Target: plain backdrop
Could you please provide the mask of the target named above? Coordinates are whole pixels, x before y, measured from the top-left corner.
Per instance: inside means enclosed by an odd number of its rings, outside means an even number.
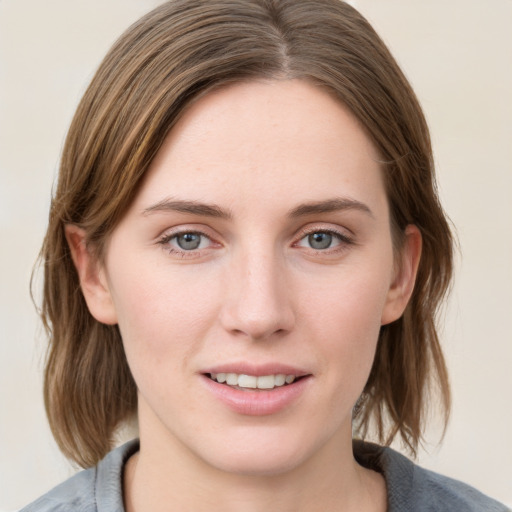
[[[388,44],[413,85],[424,107],[432,132],[441,198],[457,230],[461,248],[454,289],[446,312],[442,338],[451,375],[454,403],[452,418],[443,444],[438,446],[439,430],[433,427],[418,460],[427,467],[465,481],[512,506],[512,128],[512,0],[361,0],[351,2],[367,17]],[[75,471],[58,451],[49,432],[42,402],[41,372],[45,341],[29,295],[29,277],[44,233],[50,197],[65,134],[78,101],[100,60],[118,35],[134,20],[161,2],[151,0],[0,0],[0,445],[0,512],[18,509]]]

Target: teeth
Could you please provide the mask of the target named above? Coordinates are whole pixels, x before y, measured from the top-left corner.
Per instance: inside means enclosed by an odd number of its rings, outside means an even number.
[[[285,384],[286,380],[286,376],[282,374],[275,375],[274,382],[275,386],[282,386]]]
[[[228,373],[226,376],[226,382],[228,385],[232,385],[234,386],[238,385],[238,375],[233,373]]]
[[[275,387],[280,387],[286,384],[290,384],[294,382],[297,376],[293,375],[287,375],[281,374],[261,376],[258,377],[244,374],[226,373],[211,373],[210,377],[220,383],[225,383],[231,386],[237,386],[241,388],[260,389],[272,389]]]
[[[242,374],[238,376],[238,385],[239,387],[248,388],[252,388],[254,389],[258,387],[258,378],[254,376],[251,376]]]
[[[258,389],[272,389],[275,385],[275,377],[274,375],[270,375],[268,376],[261,376],[257,378],[257,385]]]

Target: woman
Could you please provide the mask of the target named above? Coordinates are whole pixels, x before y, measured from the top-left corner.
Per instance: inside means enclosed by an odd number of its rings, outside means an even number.
[[[415,96],[387,49],[364,19],[351,7],[338,1],[179,1],[167,2],[131,27],[109,52],[81,102],[69,132],[42,253],[45,269],[43,317],[51,342],[46,370],[45,399],[52,430],[64,454],[88,468],[30,506],[25,510],[259,510],[269,506],[276,510],[502,510],[506,508],[464,485],[422,470],[390,449],[353,440],[353,433],[364,436],[372,429],[385,445],[399,435],[414,455],[424,424],[426,402],[435,382],[447,418],[450,402],[448,380],[433,318],[452,278],[452,238],[436,194],[428,129]],[[110,452],[115,430],[136,415],[141,439]]]

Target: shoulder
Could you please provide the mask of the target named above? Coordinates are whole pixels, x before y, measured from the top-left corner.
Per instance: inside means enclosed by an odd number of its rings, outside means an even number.
[[[96,467],[94,467],[80,472],[54,488],[50,491],[32,503],[21,510],[20,512],[62,512],[71,510],[79,512],[96,512],[94,493],[94,486],[96,479]]]
[[[23,508],[20,512],[83,512],[124,512],[122,496],[122,476],[124,464],[129,457],[138,450],[138,441],[134,440],[110,452],[97,466],[81,471],[56,487],[29,505]]]
[[[354,454],[359,463],[364,466],[382,473],[385,477],[388,495],[389,512],[402,512],[414,510],[416,512],[449,512],[454,511],[477,512],[508,512],[508,508],[496,501],[486,496],[472,487],[459,481],[435,473],[417,466],[406,457],[391,449],[357,441],[354,444]]]

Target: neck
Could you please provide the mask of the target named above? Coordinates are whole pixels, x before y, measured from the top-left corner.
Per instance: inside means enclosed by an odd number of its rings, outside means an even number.
[[[281,512],[308,512],[320,510],[327,512],[381,512],[385,511],[386,493],[382,476],[357,464],[352,453],[352,443],[350,435],[335,435],[311,457],[295,467],[272,474],[241,474],[220,469],[205,462],[171,437],[163,444],[160,436],[145,431],[141,424],[141,450],[128,461],[124,477],[125,505],[127,512],[189,510],[196,512],[219,510],[226,512],[266,512],[270,510]]]

